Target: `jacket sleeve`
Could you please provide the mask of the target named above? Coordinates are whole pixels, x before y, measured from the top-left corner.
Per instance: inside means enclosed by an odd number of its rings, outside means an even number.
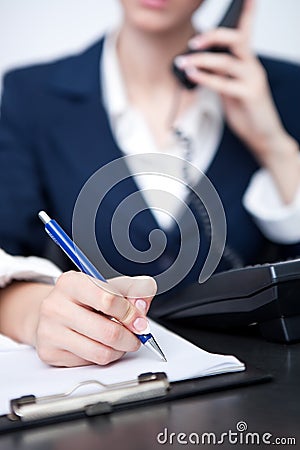
[[[300,73],[300,65],[293,63],[280,61],[275,59],[265,58],[260,59],[267,73],[272,94],[276,106],[282,121],[284,127],[289,134],[300,144],[300,89],[299,85]],[[300,243],[297,239],[299,233],[293,231],[299,226],[298,220],[299,216],[299,206],[295,204],[299,202],[297,197],[293,205],[284,209],[283,214],[287,219],[290,214],[290,219],[294,216],[294,224],[287,220],[287,226],[291,231],[289,236],[285,236],[280,239],[276,239],[279,258],[283,260],[292,257],[300,257]],[[272,234],[277,234],[275,229],[279,222],[273,224],[271,219]],[[276,208],[274,207],[274,216],[276,213]],[[293,240],[288,238],[293,236]]]
[[[39,170],[35,154],[35,137],[38,130],[38,125],[34,118],[34,112],[32,96],[24,81],[23,71],[19,70],[10,73],[4,78],[0,120],[0,193],[1,197],[0,218],[0,247],[12,254],[19,254],[23,255],[32,254],[41,255],[44,240],[42,235],[43,231],[36,216],[39,209],[43,208],[43,199],[41,181],[39,177]],[[36,209],[33,214],[32,208]]]

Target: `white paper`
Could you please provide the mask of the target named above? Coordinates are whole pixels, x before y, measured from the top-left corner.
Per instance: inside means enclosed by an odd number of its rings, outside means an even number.
[[[26,346],[12,346],[10,352],[6,345],[5,351],[1,351],[1,339],[0,342],[0,414],[5,414],[9,412],[9,399],[31,394],[41,396],[66,392],[82,380],[98,380],[106,384],[136,379],[141,373],[150,372],[166,372],[170,381],[175,381],[217,374],[244,370],[246,366],[233,356],[213,354],[199,348],[157,324],[151,322],[151,331],[165,354],[168,362],[161,362],[156,355],[143,346],[136,353],[128,353],[120,360],[107,366],[100,366],[92,365],[84,367],[70,368],[57,368],[48,366],[41,361],[34,349]]]
[[[0,335],[0,368],[2,368],[1,357],[1,353],[4,352],[9,351],[13,351],[22,350],[26,348],[30,348],[30,346],[24,344],[20,344],[13,340],[1,334]]]

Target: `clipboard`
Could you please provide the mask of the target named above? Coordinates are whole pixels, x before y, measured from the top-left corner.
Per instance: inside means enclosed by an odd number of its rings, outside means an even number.
[[[107,385],[95,380],[88,380],[77,385],[68,392],[42,397],[36,397],[32,395],[26,395],[16,399],[12,399],[10,404],[11,410],[9,414],[0,416],[0,434],[30,428],[36,427],[104,414],[110,414],[116,411],[184,398],[202,394],[246,386],[259,383],[264,383],[272,380],[272,376],[252,367],[245,371],[204,377],[170,383],[165,372],[147,373],[142,374],[135,380]],[[75,391],[89,384],[96,384],[101,388],[99,392],[74,396]]]

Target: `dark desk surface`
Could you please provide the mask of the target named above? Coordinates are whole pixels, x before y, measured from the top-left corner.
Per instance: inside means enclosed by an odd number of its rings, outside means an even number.
[[[271,433],[270,442],[276,438],[296,437],[296,445],[286,445],[286,448],[300,448],[300,344],[286,345],[267,342],[255,335],[232,335],[220,333],[187,331],[183,334],[195,343],[212,352],[235,354],[240,359],[273,375],[275,380],[268,383],[208,394],[163,404],[159,404],[128,411],[117,412],[111,415],[76,421],[13,433],[0,436],[0,450],[63,450],[67,449],[74,450],[143,450],[161,448],[236,448],[252,448],[257,446],[224,443],[219,445],[185,445],[176,443],[170,444],[170,436],[167,444],[163,445],[157,442],[157,435],[167,429],[169,433],[184,433],[189,437],[191,432],[200,435],[206,432],[214,432],[218,438],[230,430],[236,432],[236,424],[242,421],[247,423],[249,433]],[[275,446],[281,448],[283,444]]]

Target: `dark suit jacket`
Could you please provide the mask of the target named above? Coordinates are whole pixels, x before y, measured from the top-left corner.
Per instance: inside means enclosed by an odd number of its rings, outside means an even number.
[[[44,209],[57,220],[70,234],[72,230],[72,214],[76,200],[83,186],[93,173],[113,160],[117,160],[122,154],[113,137],[101,97],[99,65],[103,41],[101,40],[81,54],[62,59],[58,61],[14,71],[5,75],[0,126],[0,187],[1,197],[0,220],[0,246],[14,254],[51,255],[50,241],[37,217],[38,210]],[[172,228],[167,234],[166,248],[159,257],[143,259],[143,253],[149,256],[149,233],[158,226],[151,212],[146,210],[137,215],[128,227],[120,218],[116,236],[120,241],[128,234],[139,254],[131,260],[121,253],[112,238],[110,228],[113,215],[120,202],[136,191],[136,187],[125,166],[121,170],[124,181],[111,188],[102,201],[95,219],[95,233],[99,248],[91,238],[95,215],[88,198],[81,207],[81,220],[76,231],[77,241],[107,277],[115,273],[157,275],[172,266],[180,250],[180,224]],[[226,213],[228,232],[227,242],[244,264],[251,264],[259,261],[267,242],[242,206],[241,200],[251,177],[258,167],[251,153],[226,125],[219,149],[207,173],[219,194]],[[262,62],[267,71],[275,101],[287,131],[300,142],[300,68],[295,65],[264,58]],[[188,283],[197,279],[209,248],[209,242],[195,205],[191,202],[191,208],[195,213],[200,228],[201,242],[193,242],[193,231],[187,230],[184,246],[190,250],[197,248],[196,259],[184,279]],[[280,257],[298,255],[300,246],[276,246],[282,252]],[[94,198],[101,197],[108,175],[104,174],[94,186]],[[180,280],[182,270],[178,264],[170,275]],[[223,258],[217,270],[227,269],[232,263]],[[146,206],[141,196],[137,196],[136,204],[140,211]],[[156,244],[159,252],[159,237],[152,234],[154,251]]]

